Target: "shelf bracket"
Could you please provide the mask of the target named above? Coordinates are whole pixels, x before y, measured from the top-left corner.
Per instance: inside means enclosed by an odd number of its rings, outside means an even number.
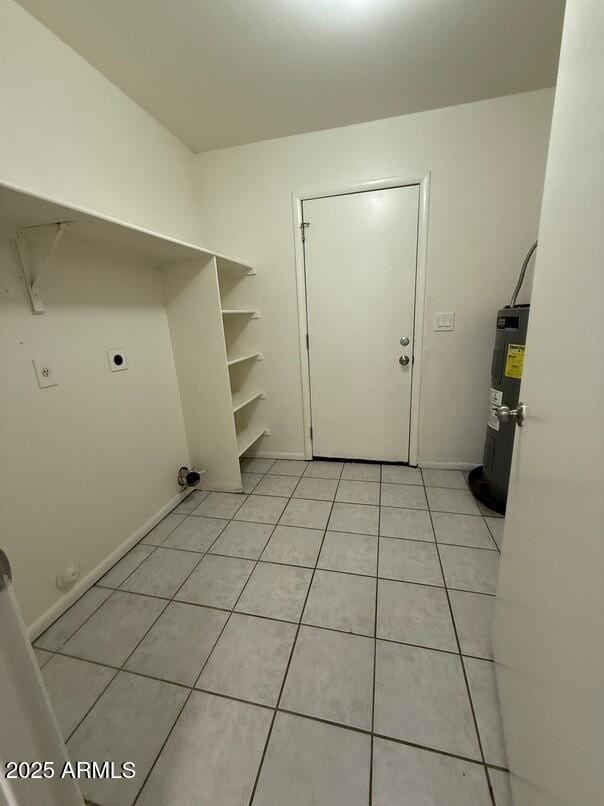
[[[48,268],[49,260],[58,247],[64,231],[73,221],[65,221],[50,224],[38,225],[23,228],[16,231],[15,246],[21,269],[21,273],[34,314],[43,314],[45,310],[40,294],[39,283]],[[29,254],[30,250],[27,243],[27,234],[32,230],[39,230],[42,229],[51,229],[51,236],[50,241],[40,259],[36,261],[32,260]]]

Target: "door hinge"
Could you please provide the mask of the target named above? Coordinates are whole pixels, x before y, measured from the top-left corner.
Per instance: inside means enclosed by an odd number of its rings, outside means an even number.
[[[301,234],[302,242],[304,243],[306,239],[305,230],[310,226],[310,222],[302,221],[300,225]]]
[[[309,334],[307,333],[305,337],[306,345],[307,352],[309,349]]]

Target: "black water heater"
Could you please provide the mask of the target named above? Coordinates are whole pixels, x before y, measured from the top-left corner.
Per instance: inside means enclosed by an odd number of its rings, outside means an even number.
[[[489,410],[483,454],[483,466],[473,469],[469,476],[470,488],[477,499],[500,514],[505,514],[515,434],[517,422],[513,416],[506,420],[497,414],[501,407],[507,407],[513,414],[518,407],[523,368],[530,304],[516,304],[516,300],[524,279],[529,261],[537,246],[536,241],[527,254],[524,261],[511,303],[497,312],[496,333],[491,366],[491,383],[489,393]]]
[[[504,406],[514,409],[518,406],[524,358],[529,311],[529,304],[504,307],[497,313],[496,333],[491,368],[491,384],[489,394],[489,410],[483,454],[483,466],[472,471],[469,480],[474,495],[485,504],[503,515],[505,511],[516,425],[515,420],[505,423],[500,422],[496,413],[497,407]]]

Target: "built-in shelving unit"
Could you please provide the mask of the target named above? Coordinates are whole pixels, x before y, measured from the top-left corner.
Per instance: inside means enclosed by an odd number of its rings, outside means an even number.
[[[74,249],[106,258],[132,261],[162,272],[168,321],[189,452],[182,460],[205,470],[203,481],[205,488],[239,491],[242,487],[239,458],[269,432],[262,403],[265,396],[255,367],[262,358],[256,321],[259,317],[249,279],[257,273],[251,266],[212,251],[85,210],[65,206],[51,199],[39,197],[13,187],[0,185],[0,222],[14,242],[22,276],[34,314],[45,315],[44,292],[63,250]]]
[[[231,395],[231,405],[239,457],[258,444],[262,437],[269,433],[264,403],[265,396],[259,363],[263,356],[258,349],[260,342],[259,324],[260,314],[255,305],[256,284],[249,276],[255,274],[249,267],[228,265],[221,259],[216,259],[224,338]]]

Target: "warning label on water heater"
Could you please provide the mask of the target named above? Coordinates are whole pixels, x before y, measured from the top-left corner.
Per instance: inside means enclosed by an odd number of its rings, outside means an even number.
[[[489,409],[488,426],[494,430],[499,431],[499,421],[496,414],[496,408],[502,404],[502,400],[503,392],[492,387],[491,386],[489,394]]]
[[[522,379],[523,368],[525,349],[525,345],[510,344],[508,345],[504,376],[511,378],[518,379]]]

